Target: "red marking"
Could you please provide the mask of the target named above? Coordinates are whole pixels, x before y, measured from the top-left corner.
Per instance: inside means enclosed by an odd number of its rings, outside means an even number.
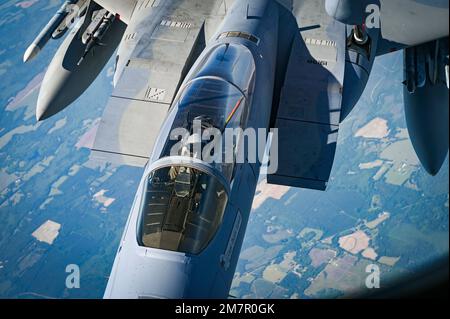
[[[239,99],[227,119],[226,124],[228,124],[236,112],[240,105],[243,99],[243,97]]]
[[[121,18],[120,14],[116,14],[116,19],[121,20]]]

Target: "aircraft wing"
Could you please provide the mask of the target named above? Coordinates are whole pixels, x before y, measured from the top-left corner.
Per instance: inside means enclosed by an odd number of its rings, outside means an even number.
[[[301,32],[297,36],[294,41],[287,69],[287,73],[282,90],[275,126],[278,130],[278,171],[267,177],[269,183],[296,187],[325,190],[331,171],[334,160],[340,120],[342,95],[342,88],[344,77],[346,33],[345,25],[333,19],[327,14],[321,1],[295,1],[293,11]]]
[[[127,24],[129,23],[134,10],[138,1],[136,0],[95,0],[96,4],[97,3],[104,8],[109,11],[119,15],[122,21]]]
[[[201,52],[205,44],[204,28],[206,16],[215,15],[219,18],[226,14],[219,9],[222,1],[185,0],[183,1],[154,1],[151,6],[135,9],[148,11],[134,13],[141,16],[142,24],[131,26],[129,25],[123,41],[134,41],[136,34],[140,33],[137,45],[133,47],[133,51],[118,81],[101,119],[91,154],[91,159],[118,164],[137,166],[145,166],[168,110],[180,85],[184,79],[185,74]]]

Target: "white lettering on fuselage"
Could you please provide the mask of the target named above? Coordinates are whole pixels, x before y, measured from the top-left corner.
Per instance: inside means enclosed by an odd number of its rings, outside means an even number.
[[[305,44],[310,45],[315,45],[333,47],[337,47],[337,43],[334,41],[330,40],[316,39],[310,38],[306,38],[305,40]]]
[[[160,24],[163,26],[172,27],[170,28],[175,28],[190,29],[192,26],[192,24],[188,22],[184,22],[167,20],[162,20]]]

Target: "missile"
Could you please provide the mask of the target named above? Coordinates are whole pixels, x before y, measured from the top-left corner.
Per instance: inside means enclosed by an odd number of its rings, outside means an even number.
[[[53,36],[55,32],[59,35],[62,35],[67,30],[68,26],[65,20],[73,11],[73,6],[86,3],[86,0],[67,0],[60,8],[38,35],[27,49],[24,55],[23,60],[25,63],[31,60],[38,55],[43,48]]]
[[[80,59],[77,65],[79,66],[83,61],[86,58],[87,54],[93,50],[95,46],[99,45],[103,45],[102,42],[101,42],[105,35],[109,29],[112,23],[115,19],[116,17],[115,15],[111,13],[107,13],[103,18],[101,22],[98,26],[93,33],[89,34],[89,36],[86,43],[86,47],[85,51],[83,55]]]

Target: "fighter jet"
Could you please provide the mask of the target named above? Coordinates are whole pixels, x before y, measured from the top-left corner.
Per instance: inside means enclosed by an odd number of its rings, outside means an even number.
[[[48,41],[66,36],[49,67],[44,79],[37,104],[36,120],[44,120],[66,108],[88,88],[117,49],[113,93],[104,111],[92,152],[92,159],[143,167],[143,175],[117,253],[105,293],[104,298],[227,298],[242,244],[257,183],[264,160],[261,156],[252,156],[251,143],[266,146],[270,164],[275,163],[276,169],[268,173],[268,183],[320,190],[326,190],[333,165],[340,125],[355,106],[364,90],[376,56],[404,50],[404,100],[407,123],[412,143],[425,169],[433,175],[439,171],[448,153],[449,15],[448,1],[442,0],[154,0],[72,0],[65,3],[26,52],[24,61],[34,58]],[[251,130],[260,132],[248,143]],[[236,133],[227,139],[229,129]],[[271,134],[272,144],[266,141]]]

